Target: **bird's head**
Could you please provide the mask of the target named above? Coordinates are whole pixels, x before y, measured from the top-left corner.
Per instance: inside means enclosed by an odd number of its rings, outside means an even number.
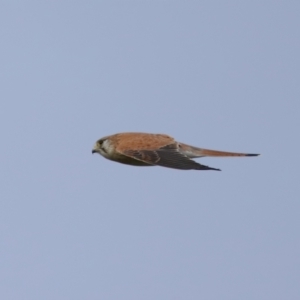
[[[95,144],[92,150],[92,153],[98,153],[103,156],[107,158],[109,158],[114,150],[114,148],[109,138],[110,137],[104,137],[100,139],[95,143]]]

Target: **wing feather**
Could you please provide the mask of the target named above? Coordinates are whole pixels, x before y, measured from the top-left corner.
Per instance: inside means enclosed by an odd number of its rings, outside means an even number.
[[[156,150],[126,150],[122,152],[125,155],[143,162],[147,163],[151,165],[156,165],[171,168],[185,170],[220,170],[206,166],[198,163],[190,159],[186,156],[179,152],[177,148],[177,143],[171,144],[160,148]]]

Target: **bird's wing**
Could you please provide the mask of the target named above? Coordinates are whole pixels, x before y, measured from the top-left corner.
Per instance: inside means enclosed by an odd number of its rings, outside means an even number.
[[[186,156],[178,151],[178,147],[177,142],[170,144],[154,150],[145,149],[126,149],[122,151],[119,150],[120,153],[131,158],[144,162],[150,165],[156,165],[171,168],[185,170],[216,170],[220,171],[219,169],[211,168],[207,166],[198,163],[190,159]]]

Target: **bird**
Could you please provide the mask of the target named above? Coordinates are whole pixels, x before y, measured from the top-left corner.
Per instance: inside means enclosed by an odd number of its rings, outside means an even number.
[[[97,153],[110,160],[124,164],[135,166],[159,166],[182,170],[210,170],[221,171],[220,169],[214,168],[200,164],[193,160],[193,158],[206,157],[236,157],[257,156],[260,154],[253,154],[229,152],[205,149],[192,146],[177,141],[172,137],[165,134],[158,134],[134,132],[126,132],[124,133],[119,133],[104,137],[97,140],[92,150],[92,154]]]

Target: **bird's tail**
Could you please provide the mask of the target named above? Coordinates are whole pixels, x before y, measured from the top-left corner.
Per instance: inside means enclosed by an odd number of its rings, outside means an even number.
[[[254,156],[258,156],[259,154],[239,153],[214,150],[205,149],[187,145],[180,143],[179,146],[181,152],[190,158],[202,157],[206,156],[211,157],[239,157]]]

